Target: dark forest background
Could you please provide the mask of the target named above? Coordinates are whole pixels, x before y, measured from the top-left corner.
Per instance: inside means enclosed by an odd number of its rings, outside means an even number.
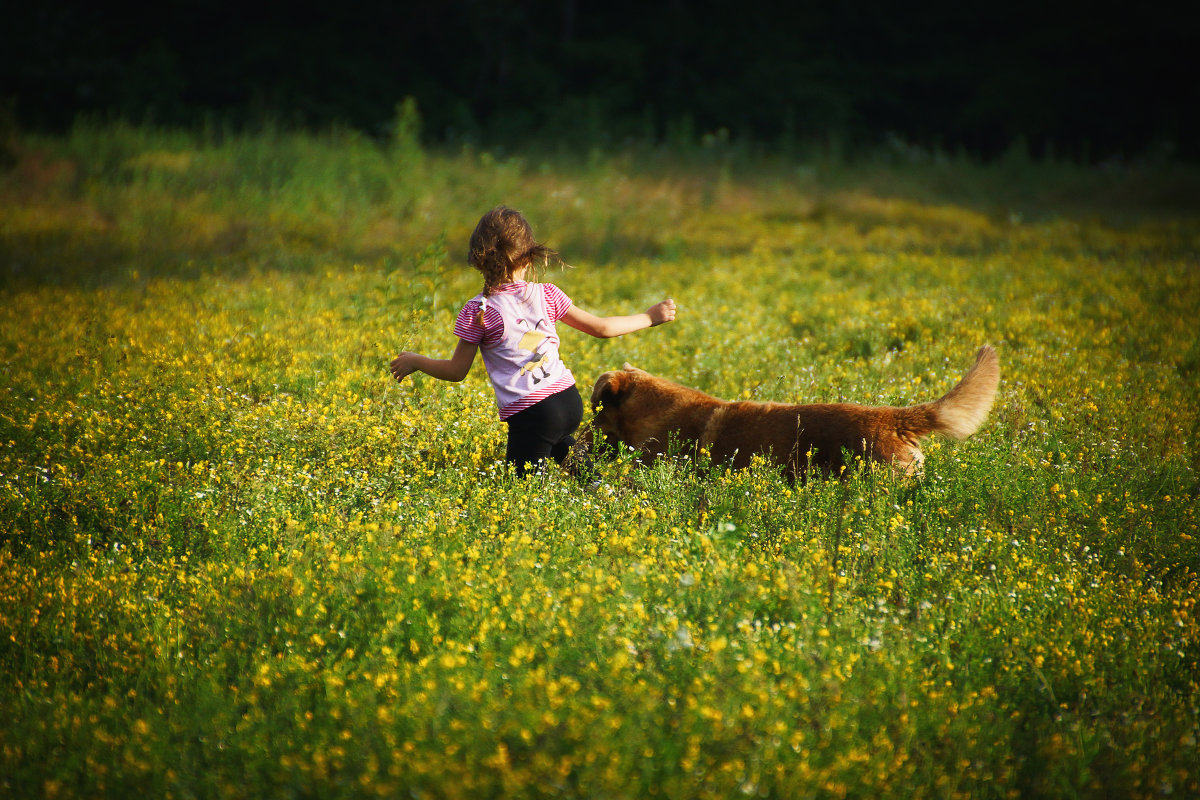
[[[50,2],[10,4],[0,31],[0,101],[11,124],[32,130],[61,130],[84,113],[163,125],[348,125],[374,135],[386,135],[402,99],[415,98],[429,143],[598,145],[625,142],[685,142],[709,134],[766,145],[824,142],[870,147],[887,140],[990,159],[1019,143],[1035,155],[1094,161],[1162,153],[1190,159],[1198,155],[1200,93],[1194,77],[1198,14],[1149,3],[959,2],[768,2],[579,0],[303,3],[184,0],[177,2]]]

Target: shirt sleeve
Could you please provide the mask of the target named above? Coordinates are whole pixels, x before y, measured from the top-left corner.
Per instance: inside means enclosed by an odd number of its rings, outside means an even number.
[[[456,319],[454,331],[457,337],[472,344],[481,345],[492,345],[502,337],[504,326],[503,318],[499,311],[489,304],[485,305],[484,321],[481,326],[479,318],[480,300],[474,299],[467,302]]]
[[[484,326],[479,323],[479,312],[480,304],[478,300],[472,300],[467,302],[460,312],[455,323],[454,332],[457,337],[469,343],[479,345],[483,339],[485,332]]]
[[[573,304],[572,300],[560,289],[555,285],[547,283],[543,285],[543,289],[547,308],[555,322],[560,319],[570,310]]]

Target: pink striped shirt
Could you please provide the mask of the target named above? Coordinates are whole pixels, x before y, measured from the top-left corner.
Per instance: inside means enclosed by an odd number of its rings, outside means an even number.
[[[504,420],[546,398],[575,384],[573,376],[559,357],[559,340],[555,324],[572,306],[572,301],[555,285],[520,282],[504,285],[489,296],[479,295],[466,303],[456,319],[455,334],[462,340],[479,346],[496,396],[500,419]],[[481,307],[484,311],[482,325],[479,317]]]

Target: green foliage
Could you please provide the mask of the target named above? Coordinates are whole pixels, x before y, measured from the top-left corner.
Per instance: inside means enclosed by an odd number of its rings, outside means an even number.
[[[418,150],[416,107],[400,104],[395,137],[384,145],[340,129],[318,136],[161,131],[87,123],[63,139],[22,139],[0,189],[0,239],[5,267],[0,327],[0,703],[0,782],[11,796],[672,796],[1186,796],[1200,792],[1200,654],[1195,311],[1200,305],[1194,218],[1123,207],[1101,196],[1079,216],[1095,174],[1044,164],[1056,201],[1023,191],[1042,184],[1037,164],[1023,164],[1020,184],[973,165],[757,161],[718,142],[693,153],[449,154]],[[461,253],[477,215],[497,201],[517,206],[575,268],[545,276],[594,313],[626,313],[674,295],[678,322],[612,341],[562,330],[564,353],[585,394],[598,373],[628,362],[729,399],[912,404],[943,394],[987,341],[1001,352],[1002,392],[984,429],[965,442],[928,441],[925,477],[912,481],[859,465],[845,479],[789,484],[765,462],[740,472],[678,458],[640,467],[629,452],[598,462],[595,488],[555,470],[521,481],[503,464],[503,431],[481,366],[459,385],[416,376],[397,386],[385,367],[397,349],[449,354],[457,308],[479,288]],[[977,202],[999,185],[1002,202]]]

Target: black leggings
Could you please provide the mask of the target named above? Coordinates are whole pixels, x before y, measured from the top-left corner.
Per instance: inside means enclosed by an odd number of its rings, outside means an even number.
[[[506,453],[506,461],[515,464],[518,476],[524,476],[531,464],[535,466],[549,456],[561,465],[576,441],[572,435],[581,423],[583,415],[582,398],[574,385],[548,397],[508,418],[508,435]]]

